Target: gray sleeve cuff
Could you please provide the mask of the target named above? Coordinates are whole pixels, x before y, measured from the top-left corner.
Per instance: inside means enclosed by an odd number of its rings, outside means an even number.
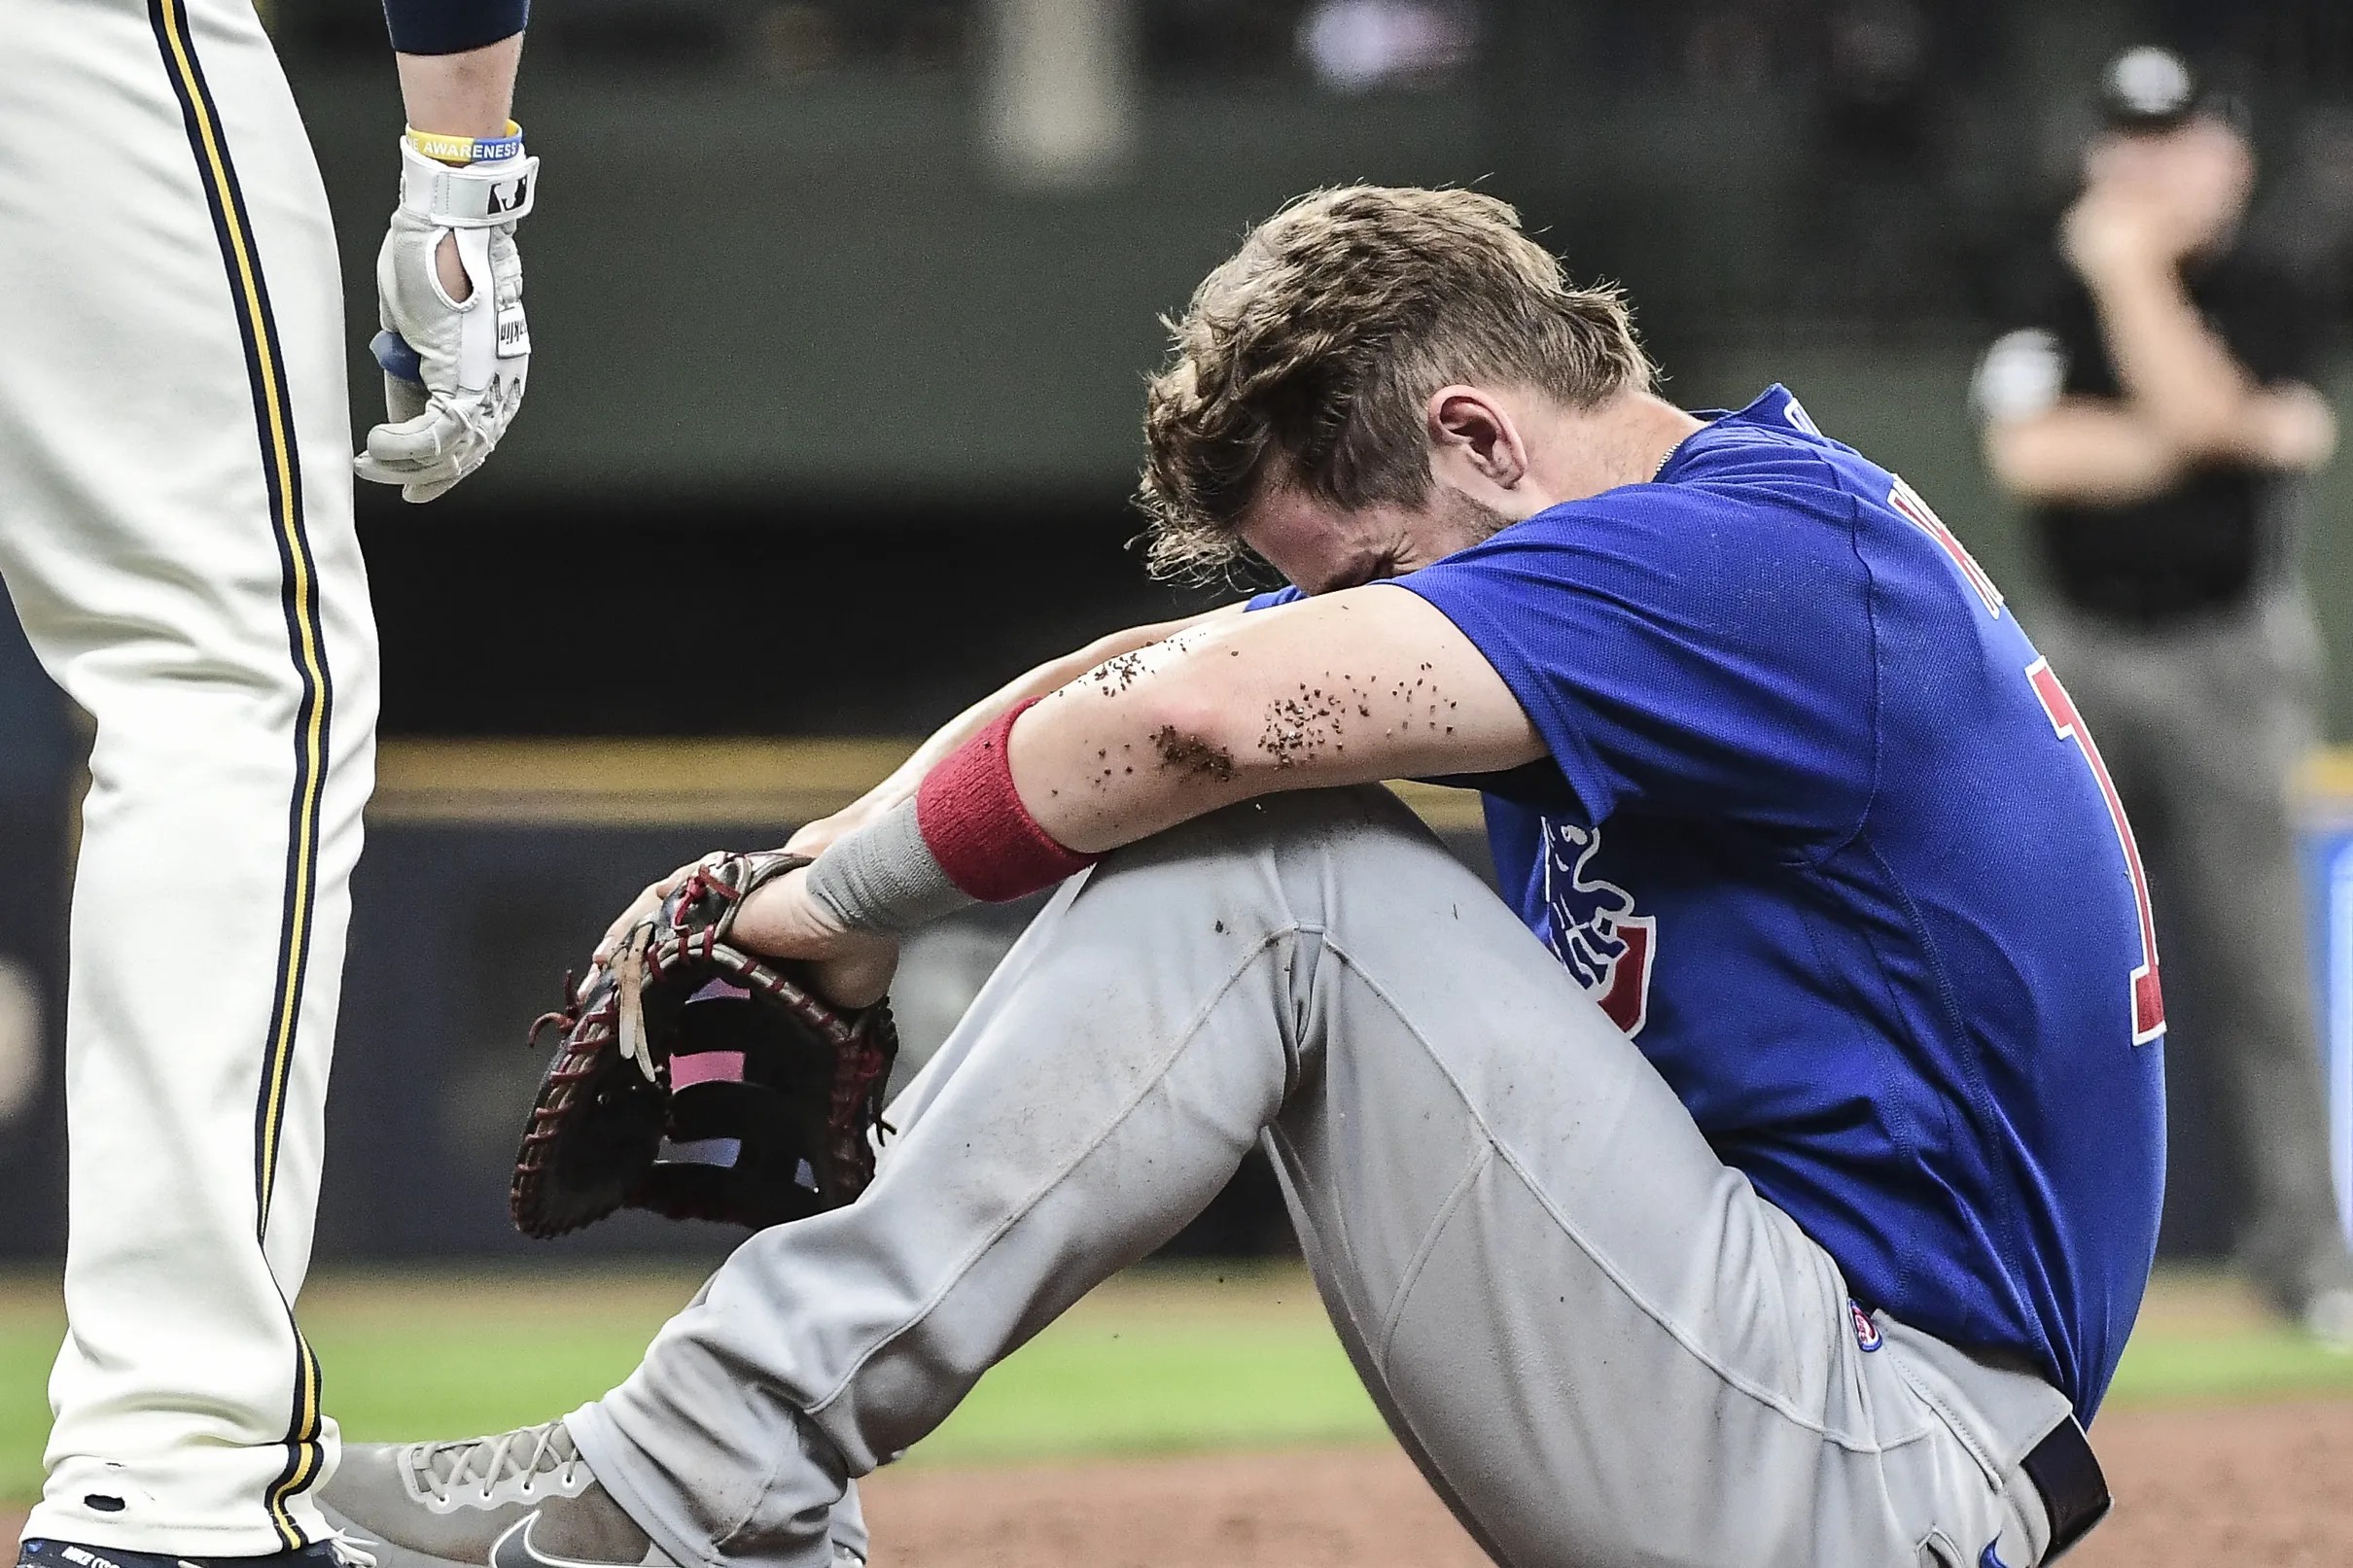
[[[806,877],[806,890],[852,929],[899,936],[977,901],[953,884],[921,836],[915,800],[909,799],[877,819],[835,842],[817,858]]]

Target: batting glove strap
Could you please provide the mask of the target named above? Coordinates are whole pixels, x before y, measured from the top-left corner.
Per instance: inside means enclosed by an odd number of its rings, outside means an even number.
[[[539,159],[522,152],[518,140],[514,156],[491,161],[453,166],[427,156],[404,136],[402,140],[402,210],[436,227],[459,229],[509,227],[529,214],[535,204]]]

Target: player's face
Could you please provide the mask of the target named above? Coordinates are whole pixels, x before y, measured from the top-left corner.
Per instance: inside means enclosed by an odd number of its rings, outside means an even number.
[[[2252,189],[2254,163],[2246,139],[2231,125],[2212,116],[2200,116],[2167,131],[2112,133],[2093,143],[2087,157],[2087,185],[2120,191],[2160,206],[2203,244],[2226,237],[2243,214]]]
[[[1493,535],[1511,520],[1440,480],[1413,506],[1385,503],[1348,509],[1288,485],[1268,486],[1254,501],[1238,529],[1243,542],[1311,596],[1405,575]]]

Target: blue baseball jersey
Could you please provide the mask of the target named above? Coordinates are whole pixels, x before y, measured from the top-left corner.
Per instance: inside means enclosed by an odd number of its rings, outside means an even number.
[[[1688,437],[1654,479],[1554,507],[1395,582],[1445,612],[1503,677],[1547,744],[1549,761],[1479,782],[1503,893],[1670,1084],[1717,1153],[1825,1247],[1857,1299],[1956,1344],[2023,1355],[2091,1417],[2123,1351],[2153,1260],[2162,1186],[2162,1006],[2144,877],[2114,788],[2065,693],[1994,586],[1928,505],[1896,476],[1820,433],[1779,386]]]

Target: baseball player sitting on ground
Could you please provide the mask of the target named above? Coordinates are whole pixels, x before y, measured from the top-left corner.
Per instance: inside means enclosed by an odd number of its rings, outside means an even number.
[[[354,1451],[324,1501],[381,1564],[816,1564],[862,1547],[851,1482],[931,1432],[991,1364],[1194,1215],[1263,1138],[1334,1324],[1395,1434],[1468,1530],[1501,1563],[2035,1564],[2064,1551],[2108,1502],[2085,1437],[2131,1326],[2152,1258],[2161,1176],[2161,1003],[2135,852],[2089,735],[1991,582],[1902,481],[1818,432],[1785,390],[1703,418],[1662,401],[1616,294],[1573,289],[1502,203],[1475,192],[1354,188],[1307,197],[1258,228],[1197,292],[1148,399],[1145,492],[1163,568],[1264,558],[1294,588],[1184,625],[1143,628],[1040,669],[962,716],[873,795],[796,841],[823,854],[742,903],[734,941],[803,961],[844,1002],[880,994],[904,930],[961,905],[1067,882],[892,1114],[904,1134],[855,1204],[754,1235],[658,1338],[627,1383],[560,1421],[482,1440]],[[1503,899],[1452,858],[1375,780],[1436,775],[1485,790]]]

